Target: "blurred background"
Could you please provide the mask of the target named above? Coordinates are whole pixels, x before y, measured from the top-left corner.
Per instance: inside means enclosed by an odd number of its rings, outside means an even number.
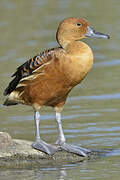
[[[92,49],[94,53],[94,65],[91,71],[82,83],[73,89],[73,90],[70,94],[62,114],[64,131],[69,143],[80,144],[84,147],[95,148],[120,148],[120,85],[119,81],[120,73],[120,24],[120,1],[116,0],[58,0],[20,0],[0,0],[0,78],[0,131],[6,131],[14,138],[24,139],[33,141],[35,137],[34,130],[33,111],[31,107],[20,105],[19,106],[3,107],[3,103],[5,99],[3,92],[6,87],[11,80],[11,76],[18,66],[41,51],[58,46],[56,39],[56,32],[59,22],[65,18],[70,17],[83,17],[87,19],[95,30],[103,33],[110,34],[111,40],[95,39],[87,38],[89,39],[84,40]],[[72,164],[56,167],[42,167],[38,170],[8,170],[0,172],[1,179],[15,179],[42,179],[93,179],[117,179],[120,174],[119,168],[120,164],[119,160],[119,154],[113,154],[115,155],[91,162],[84,162],[80,164]],[[57,134],[56,130],[55,117],[53,110],[45,107],[41,111],[41,137],[49,143],[53,143],[56,139]]]

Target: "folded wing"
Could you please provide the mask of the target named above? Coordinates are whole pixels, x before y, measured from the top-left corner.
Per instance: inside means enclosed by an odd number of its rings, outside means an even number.
[[[35,56],[27,61],[16,69],[18,70],[11,76],[15,78],[9,83],[9,84],[7,88],[5,89],[4,94],[5,96],[10,94],[13,90],[14,91],[20,80],[33,74],[34,70],[38,70],[36,69],[38,68],[44,64],[52,60],[53,56],[54,56],[54,52],[58,49],[60,48],[55,48],[53,49],[52,49],[44,51],[36,56]]]

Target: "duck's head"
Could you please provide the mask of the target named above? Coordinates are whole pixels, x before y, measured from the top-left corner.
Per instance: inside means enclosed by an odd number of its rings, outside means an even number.
[[[88,21],[86,19],[80,18],[75,18],[71,17],[73,18],[68,18],[62,21],[59,25],[57,32],[57,40],[58,42],[63,48],[66,47],[67,44],[71,42],[78,41],[82,39],[87,37],[100,38],[109,39],[110,37],[111,36],[98,32],[96,32],[93,28],[92,29],[89,25]]]

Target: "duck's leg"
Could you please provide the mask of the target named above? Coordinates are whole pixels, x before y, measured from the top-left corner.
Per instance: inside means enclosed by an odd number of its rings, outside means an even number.
[[[42,140],[41,140],[40,136],[39,125],[40,119],[40,115],[38,111],[35,111],[34,116],[35,121],[36,133],[36,139],[34,143],[33,142],[32,147],[36,149],[46,153],[50,155],[52,155],[56,152],[58,148],[55,146],[48,144]]]
[[[54,143],[60,145],[64,144],[66,140],[64,134],[62,126],[61,117],[61,113],[56,112],[56,120],[57,126],[58,136],[58,140]]]
[[[56,112],[56,118],[58,133],[58,139],[55,144],[59,144],[59,145],[61,149],[66,151],[69,152],[73,153],[78,154],[81,156],[87,157],[90,152],[92,152],[88,149],[85,149],[78,146],[71,145],[64,142],[66,141],[65,138],[63,131],[61,119],[61,113]]]

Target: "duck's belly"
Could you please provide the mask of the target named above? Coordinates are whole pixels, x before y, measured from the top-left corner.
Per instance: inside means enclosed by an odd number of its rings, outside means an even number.
[[[49,73],[49,76],[47,73],[45,74],[38,75],[38,77],[34,79],[29,81],[29,83],[24,86],[20,97],[19,97],[22,101],[22,103],[27,104],[31,104],[31,105],[36,103],[40,105],[40,106],[45,105],[50,106],[54,106],[62,101],[66,99],[66,97],[72,88],[72,87],[67,78],[62,74],[61,73],[57,74],[53,72],[54,73]]]

